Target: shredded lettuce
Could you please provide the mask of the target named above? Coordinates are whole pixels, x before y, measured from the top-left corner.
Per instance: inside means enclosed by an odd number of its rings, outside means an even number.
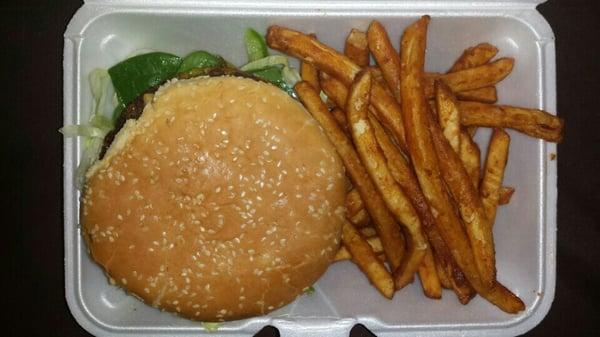
[[[316,290],[315,289],[313,286],[307,286],[309,287],[305,287],[303,290],[306,295],[310,295],[314,294]]]
[[[105,115],[111,112],[114,106],[111,98],[112,85],[110,77],[106,69],[94,69],[89,75],[89,82],[93,100],[92,112],[87,124],[73,125],[67,125],[58,130],[66,137],[82,137],[83,151],[81,160],[76,170],[75,177],[75,183],[78,188],[82,187],[85,181],[85,174],[90,166],[97,160],[103,144],[103,140],[107,133],[111,131],[114,127],[114,121]]]
[[[208,332],[214,332],[218,330],[218,329],[222,324],[223,323],[213,322],[202,322],[201,324],[204,329]]]

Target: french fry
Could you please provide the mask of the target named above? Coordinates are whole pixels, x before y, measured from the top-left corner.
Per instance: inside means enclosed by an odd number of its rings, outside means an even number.
[[[331,111],[331,113],[345,133],[349,134],[349,129],[347,121],[346,116],[343,110],[342,110],[338,107],[334,107]]]
[[[475,46],[467,48],[462,54],[455,62],[448,72],[454,72],[483,65],[487,63],[498,53],[498,49],[494,46],[488,43],[482,43]]]
[[[362,164],[351,141],[344,133],[319,97],[310,84],[303,82],[296,83],[295,89],[301,101],[307,109],[319,123],[342,159],[351,180],[361,197],[372,219],[382,243],[387,259],[394,271],[400,266],[405,247],[404,237],[394,218],[386,206],[384,201],[371,180],[366,170]]]
[[[377,234],[376,230],[372,227],[364,227],[359,229],[361,233],[364,237],[369,238],[376,237],[377,235]]]
[[[399,55],[392,45],[385,29],[379,21],[373,20],[370,25],[367,32],[368,44],[369,49],[376,61],[382,73],[384,78],[394,97],[399,101],[400,95],[400,85],[399,81],[400,63]]]
[[[495,281],[491,286],[481,281],[466,234],[458,218],[454,212],[453,206],[442,182],[440,168],[429,128],[430,118],[422,81],[425,56],[425,50],[427,27],[429,20],[429,16],[424,16],[406,29],[401,40],[401,88],[402,118],[404,122],[409,152],[423,193],[432,207],[437,226],[445,241],[448,245],[457,263],[475,290],[489,301],[497,306],[505,312],[516,313],[525,309],[522,301],[499,283]]]
[[[361,209],[360,211],[351,217],[347,218],[355,227],[360,228],[367,226],[372,222],[368,213],[365,209]]]
[[[435,265],[438,277],[439,280],[442,287],[446,289],[452,289],[452,285],[447,274],[445,269],[444,268],[440,263],[434,255],[434,257]]]
[[[391,174],[408,196],[416,210],[422,222],[423,229],[426,233],[430,243],[433,248],[435,256],[447,275],[452,279],[451,286],[461,303],[467,304],[474,295],[474,291],[457,265],[447,245],[442,238],[435,224],[435,219],[419,185],[417,178],[408,163],[391,141],[387,135],[382,125],[371,114],[369,120],[373,127],[378,143],[384,154]]]
[[[460,125],[460,112],[457,105],[457,101],[447,85],[440,81],[435,81],[436,93],[436,108],[438,116],[443,132],[444,136],[448,141],[453,149],[459,156],[475,188],[478,190],[480,174],[480,151],[477,145],[468,134]]]
[[[360,268],[374,286],[387,298],[392,298],[395,290],[393,280],[390,274],[382,262],[378,259],[376,254],[366,240],[364,240],[356,229],[350,223],[345,222],[342,229],[342,240],[346,248],[352,257],[352,261]]]
[[[433,254],[431,248],[428,248],[426,253],[422,260],[420,267],[419,265],[418,273],[421,285],[424,293],[427,297],[435,299],[440,299],[442,296],[442,289],[439,277],[438,276],[434,259]]]
[[[499,205],[505,205],[509,203],[515,191],[515,187],[504,186],[500,188],[499,197],[499,202],[498,200]]]
[[[492,226],[485,212],[485,209],[477,191],[474,187],[457,153],[453,151],[447,141],[444,137],[440,128],[434,120],[430,120],[430,131],[433,142],[438,158],[440,170],[444,181],[455,201],[464,223],[465,227],[472,249],[476,265],[483,283],[491,286],[495,281],[496,277],[495,258],[495,252],[493,238]]]
[[[447,86],[442,81],[436,81],[435,84],[436,97],[435,95],[436,104],[436,108],[441,128],[444,136],[448,141],[453,150],[457,153],[460,153],[460,135],[461,131],[460,120],[460,116],[455,97]]]
[[[360,195],[356,189],[352,189],[347,195],[346,200],[347,218],[352,224],[358,228],[361,228],[368,225],[370,222],[370,217],[368,213],[364,208],[364,204],[360,196]]]
[[[320,92],[321,90],[319,83],[318,76],[318,72],[316,68],[311,64],[306,62],[301,62],[300,71],[300,75],[302,79],[303,80],[309,83],[314,87],[316,91]]]
[[[342,245],[342,246],[335,256],[333,262],[337,262],[341,261],[350,260],[352,259],[352,257],[348,251],[345,246]],[[385,262],[385,254],[381,252],[377,253],[377,257],[380,261]]]
[[[468,90],[455,93],[457,98],[461,100],[482,102],[483,103],[495,103],[498,99],[497,95],[497,91],[495,86],[489,86],[481,88]]]
[[[511,128],[531,136],[549,141],[558,143],[562,141],[564,124],[563,120],[542,110],[521,108],[502,105],[494,105],[476,102],[458,101],[461,114],[461,123],[466,126],[481,126],[503,128]]]
[[[360,72],[361,68],[346,56],[341,54],[332,48],[302,33],[289,29],[278,26],[270,26],[267,31],[266,41],[269,46],[274,49],[278,50],[295,57],[303,61],[313,63],[317,68],[341,81],[347,86],[351,85],[356,75]],[[389,95],[386,91],[383,86],[378,83],[374,83],[372,87],[371,98],[371,103],[375,108],[378,118],[386,123],[398,141],[403,151],[406,147],[404,127],[400,119],[400,106],[393,96]]]
[[[491,225],[495,223],[496,212],[500,197],[500,191],[508,158],[510,139],[509,135],[502,129],[494,129],[490,139],[481,183],[480,192],[481,197],[485,211]]]
[[[367,117],[372,79],[370,72],[366,70],[359,73],[351,89],[346,106],[348,120],[350,124],[353,139],[358,153],[366,169],[389,209],[395,217],[397,221],[403,224],[407,234],[407,250],[401,267],[394,272],[395,284],[398,290],[413,281],[413,276],[418,269],[428,246],[427,242],[422,232],[420,219],[405,194],[390,174],[384,157],[379,148],[374,134]]]
[[[430,98],[434,96],[434,84],[435,80],[441,80],[450,87],[453,92],[458,92],[492,86],[499,82],[511,73],[514,63],[514,59],[510,58],[501,58],[496,61],[479,66],[458,71],[445,74],[428,73],[424,78],[424,89],[426,97]]]
[[[368,47],[368,42],[366,33],[356,29],[352,29],[348,35],[345,42],[344,53],[350,59],[356,64],[360,67],[366,67],[370,64],[370,59]]]

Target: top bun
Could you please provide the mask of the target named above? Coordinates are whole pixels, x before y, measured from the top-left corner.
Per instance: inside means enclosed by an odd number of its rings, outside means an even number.
[[[81,215],[83,232],[94,260],[103,267],[113,282],[155,307],[193,319],[207,321],[233,320],[267,313],[290,302],[322,275],[332,260],[339,246],[346,187],[342,164],[333,147],[316,122],[299,103],[272,85],[238,77],[214,77],[172,81],[159,89],[138,120],[128,120],[103,158],[89,169],[82,202]]]

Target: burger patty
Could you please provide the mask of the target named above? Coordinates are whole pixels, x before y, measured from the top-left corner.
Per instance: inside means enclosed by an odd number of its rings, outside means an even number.
[[[114,127],[104,138],[102,148],[99,155],[99,159],[103,158],[114,139],[116,135],[122,128],[127,120],[132,119],[137,120],[141,115],[148,100],[166,81],[156,86],[150,88],[146,91],[138,96],[131,102],[127,104],[116,121]],[[215,77],[222,76],[235,76],[247,78],[262,82],[268,83],[268,82],[253,75],[235,68],[224,66],[226,67],[218,67],[199,69],[194,69],[186,73],[178,74],[176,78],[181,79],[186,79],[203,76]]]

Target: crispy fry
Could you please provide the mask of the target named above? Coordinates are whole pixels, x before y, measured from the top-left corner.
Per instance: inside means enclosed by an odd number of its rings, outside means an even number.
[[[360,195],[356,189],[352,189],[347,195],[346,200],[347,218],[355,227],[360,228],[367,226],[370,222],[370,217],[368,213],[364,208],[364,204],[360,196]]]
[[[418,214],[422,222],[422,226],[434,251],[434,254],[446,273],[452,279],[451,286],[461,303],[466,304],[474,295],[474,291],[457,265],[447,245],[442,238],[435,224],[435,221],[425,197],[419,185],[417,178],[408,163],[391,141],[387,135],[382,125],[371,114],[369,120],[373,127],[378,143],[386,157],[388,166],[392,175],[410,199]]]
[[[359,193],[373,221],[383,245],[387,258],[393,270],[400,266],[405,247],[403,235],[381,196],[378,192],[361,162],[350,140],[343,132],[322,102],[319,96],[307,82],[299,82],[295,87],[296,92],[306,108],[321,125],[329,139],[335,147],[345,165],[352,183]]]
[[[482,43],[475,46],[467,48],[457,60],[448,72],[454,72],[483,65],[487,63],[498,53],[498,49],[494,46],[488,43]]]
[[[498,200],[499,205],[505,205],[509,203],[515,191],[514,187],[507,186],[503,186],[500,190],[499,195],[499,202]]]
[[[390,174],[384,157],[379,148],[374,134],[367,117],[368,113],[369,100],[372,78],[369,71],[362,71],[357,77],[351,89],[347,104],[347,117],[350,124],[352,134],[357,151],[371,178],[396,220],[404,225],[407,235],[407,251],[401,266],[394,274],[396,288],[399,289],[412,282],[414,273],[417,271],[428,246],[427,242],[423,235],[420,220],[409,200]]]
[[[316,91],[320,92],[321,90],[319,83],[318,74],[318,73],[317,69],[311,64],[306,62],[301,62],[300,71],[301,79],[309,83],[314,87]]]
[[[438,276],[432,250],[428,248],[419,268],[418,271],[419,278],[425,295],[430,298],[436,299],[440,299],[442,296],[442,290],[440,280]]]
[[[342,110],[338,107],[334,107],[331,111],[331,113],[345,133],[349,134],[349,129],[347,121],[346,116],[343,110]]]
[[[445,139],[439,126],[434,120],[430,120],[430,128],[431,136],[438,158],[440,170],[443,178],[457,205],[465,226],[466,232],[469,238],[475,260],[482,282],[489,285],[493,284],[496,278],[495,259],[495,254],[493,238],[492,226],[485,213],[485,209],[477,191],[474,187],[457,153],[453,151],[446,139]]]
[[[446,289],[452,289],[452,285],[444,268],[437,259],[434,254],[434,259],[436,270],[441,286]]]
[[[466,69],[446,74],[427,74],[424,78],[424,90],[427,97],[434,97],[434,81],[439,79],[449,86],[453,92],[458,92],[486,87],[494,85],[509,75],[512,70],[514,63],[514,59],[510,58],[502,58],[493,62],[476,67]]]
[[[367,226],[372,222],[368,213],[365,209],[361,209],[360,211],[353,216],[348,218],[348,219],[355,227],[360,228]]]
[[[502,182],[504,175],[504,171],[507,163],[510,140],[509,135],[502,129],[494,129],[489,143],[483,176],[481,183],[480,193],[485,211],[491,225],[495,223],[496,212],[499,201]]]
[[[322,89],[328,97],[334,102],[336,106],[344,108],[346,104],[348,93],[346,86],[342,82],[335,78],[330,76],[322,71],[320,74],[320,84]]]
[[[342,246],[335,256],[333,262],[337,262],[346,260],[350,260],[353,258],[352,257],[348,251],[345,246],[342,245]],[[376,253],[377,257],[380,261],[385,262],[385,254],[381,252],[380,253]]]
[[[459,155],[462,162],[468,174],[475,189],[479,188],[481,157],[480,150],[478,146],[471,137],[466,130],[461,130],[460,137],[461,138]]]
[[[352,257],[352,261],[356,263],[358,267],[362,270],[374,286],[387,298],[392,298],[394,293],[394,285],[392,277],[382,262],[378,259],[376,254],[366,240],[362,238],[357,230],[349,223],[345,222],[342,229],[342,241]]]
[[[362,68],[356,64],[346,56],[310,37],[299,32],[278,26],[269,26],[267,33],[267,44],[272,48],[283,52],[304,61],[312,63],[319,69],[343,82],[347,86],[351,85],[355,77]],[[400,119],[400,106],[393,97],[389,95],[383,87],[378,83],[374,83],[372,87],[371,99],[371,103],[376,109],[378,118],[386,123],[394,134],[403,150],[406,148],[404,125]]]
[[[435,95],[436,104],[436,108],[441,128],[444,136],[448,141],[452,148],[456,153],[460,153],[460,135],[461,131],[460,122],[460,116],[455,97],[447,86],[442,81],[436,81],[435,84],[436,97]]]
[[[377,233],[376,230],[372,227],[362,227],[364,228],[360,228],[360,231],[363,236],[367,238],[377,237]]]
[[[371,53],[374,57],[378,65],[382,72],[384,78],[394,97],[399,101],[400,95],[400,85],[399,81],[400,63],[399,55],[392,45],[385,29],[381,23],[374,19],[371,23],[367,32],[368,46]]]
[[[422,85],[423,70],[425,55],[425,47],[427,28],[429,17],[424,16],[405,30],[401,42],[401,87],[402,117],[406,128],[407,144],[423,193],[434,211],[437,226],[445,241],[448,245],[456,261],[473,287],[485,298],[506,312],[515,313],[524,309],[524,305],[521,300],[497,282],[493,283],[491,287],[481,281],[466,234],[458,218],[454,212],[452,203],[444,188],[437,158],[429,128],[429,115],[428,106]]]
[[[521,108],[502,105],[495,105],[473,102],[459,101],[459,107],[461,114],[461,123],[466,126],[481,126],[505,128],[511,128],[531,136],[549,141],[558,143],[562,141],[564,124],[563,120],[542,110]]]
[[[360,67],[365,67],[369,65],[370,59],[368,47],[368,42],[366,33],[356,29],[352,29],[348,35],[345,42],[344,54]]]
[[[458,153],[463,164],[476,190],[479,186],[480,170],[480,151],[477,145],[467,133],[460,125],[460,112],[457,105],[457,101],[447,85],[440,81],[435,81],[436,93],[436,109],[443,132],[444,136],[449,142],[453,150]]]
[[[495,103],[497,100],[497,91],[495,86],[489,86],[481,88],[475,89],[458,92],[456,92],[456,97],[461,100],[474,101],[485,103]]]

